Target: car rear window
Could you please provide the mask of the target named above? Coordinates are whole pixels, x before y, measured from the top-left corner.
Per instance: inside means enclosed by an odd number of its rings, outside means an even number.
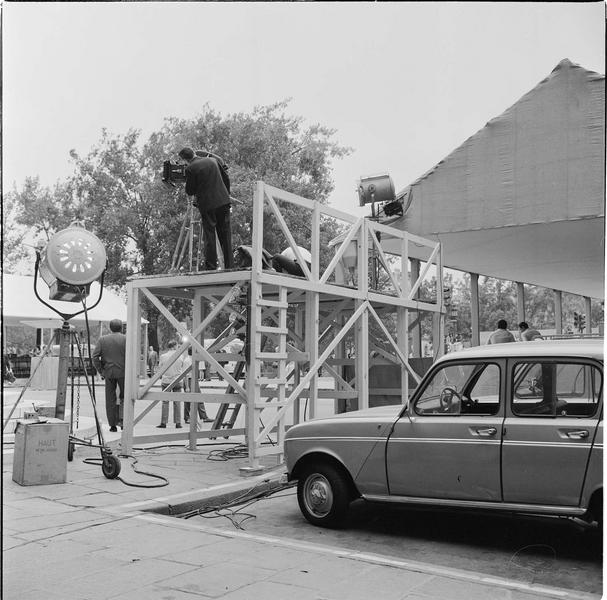
[[[511,405],[513,414],[518,416],[589,417],[596,415],[602,388],[602,374],[596,366],[580,362],[568,361],[546,361],[522,361],[515,364],[513,371],[513,393]]]

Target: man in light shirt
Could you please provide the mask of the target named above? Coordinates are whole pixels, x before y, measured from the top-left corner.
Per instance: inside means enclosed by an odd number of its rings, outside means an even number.
[[[538,339],[543,339],[542,335],[539,331],[535,329],[531,329],[527,323],[523,321],[519,323],[519,328],[520,336],[522,341],[532,341]]]
[[[180,356],[173,363],[162,376],[161,382],[163,389],[184,371],[184,359]],[[161,371],[165,365],[169,363],[177,345],[175,341],[168,342],[168,351],[160,355],[159,368]],[[166,428],[169,415],[169,401],[162,401],[161,423],[156,427],[161,428]],[[173,402],[173,412],[175,427],[182,428],[181,419],[181,402]],[[182,393],[182,382],[180,381],[174,385],[171,392]]]
[[[515,339],[512,333],[508,331],[507,321],[503,319],[500,319],[497,324],[497,328],[491,335],[488,340],[487,344],[497,344],[510,342],[514,342]]]

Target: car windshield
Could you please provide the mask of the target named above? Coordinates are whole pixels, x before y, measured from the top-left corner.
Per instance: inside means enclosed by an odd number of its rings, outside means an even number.
[[[466,413],[485,414],[495,414],[499,408],[499,369],[496,364],[478,363],[464,363],[460,364],[449,364],[436,371],[428,382],[415,404],[415,413],[420,414]]]

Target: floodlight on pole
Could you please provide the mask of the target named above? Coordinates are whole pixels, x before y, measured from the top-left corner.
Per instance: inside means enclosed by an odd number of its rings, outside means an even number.
[[[89,360],[91,355],[90,334],[88,323],[88,311],[97,306],[101,300],[103,292],[103,280],[107,264],[107,258],[104,246],[97,236],[86,230],[79,222],[74,222],[67,228],[54,234],[45,247],[37,249],[34,277],[34,293],[39,301],[63,318],[63,326],[55,330],[53,339],[59,342],[58,378],[55,405],[55,417],[62,420],[65,418],[68,372],[74,365],[73,348],[77,346],[79,359],[90,392],[99,443],[95,445],[89,440],[82,440],[73,435],[73,413],[74,379],[72,375],[71,386],[70,434],[68,445],[68,460],[72,460],[76,444],[99,448],[101,452],[101,465],[103,473],[109,479],[116,478],[120,471],[120,462],[105,443],[96,407],[94,376],[89,380],[79,337],[69,320],[78,315],[85,313]],[[82,303],[83,309],[70,314],[63,312],[40,297],[37,287],[39,273],[49,288],[49,299],[61,301]],[[100,284],[99,296],[92,306],[87,306],[86,299],[90,292],[90,285],[98,279]],[[36,367],[38,368],[51,347],[52,339]],[[28,381],[27,387],[33,376],[33,372]]]
[[[104,246],[97,236],[87,230],[78,223],[73,223],[67,228],[58,232],[52,237],[39,255],[39,269],[40,275],[50,288],[50,300],[59,300],[71,302],[81,302],[90,292],[90,285],[101,277],[106,268],[107,257]]]

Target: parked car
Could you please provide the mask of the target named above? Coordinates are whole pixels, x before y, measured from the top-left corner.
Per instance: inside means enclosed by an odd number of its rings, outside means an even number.
[[[306,519],[317,526],[336,527],[343,524],[350,502],[359,497],[369,501],[428,506],[502,511],[581,518],[601,525],[603,494],[602,463],[603,441],[602,400],[603,340],[565,340],[510,343],[471,348],[445,355],[432,366],[406,405],[378,407],[307,422],[290,427],[285,438],[285,454],[289,480],[298,480],[297,494],[299,506]]]

